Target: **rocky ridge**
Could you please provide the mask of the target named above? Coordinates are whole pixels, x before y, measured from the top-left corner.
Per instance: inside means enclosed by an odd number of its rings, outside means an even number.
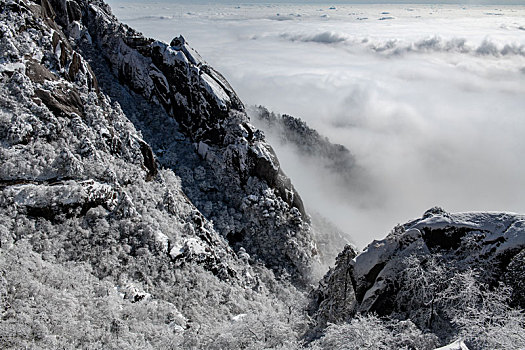
[[[172,172],[158,167],[152,150],[119,107],[100,91],[96,78],[88,62],[74,49],[62,30],[53,20],[55,14],[53,5],[47,1],[37,2],[2,1],[1,66],[1,114],[0,134],[2,138],[0,178],[2,222],[1,248],[9,248],[21,240],[38,241],[58,228],[64,229],[64,235],[58,239],[45,238],[46,244],[38,244],[43,253],[52,241],[58,245],[48,249],[65,249],[64,259],[82,260],[82,254],[75,256],[75,252],[91,240],[97,241],[94,224],[103,224],[109,232],[116,230],[121,237],[111,237],[121,243],[118,254],[126,253],[135,256],[145,249],[174,265],[184,264],[186,260],[199,262],[223,280],[236,279],[237,257],[222,237],[216,233],[210,222],[195,208],[182,191],[180,182]],[[69,12],[78,15],[78,3],[67,2]],[[78,237],[76,230],[87,229],[86,237]],[[112,271],[99,271],[102,276]],[[169,221],[171,227],[162,226]]]
[[[170,45],[144,37],[130,28],[119,23],[110,13],[103,3],[93,2],[83,7],[88,13],[83,20],[95,48],[109,61],[111,70],[123,84],[145,99],[161,106],[167,114],[176,120],[179,134],[185,137],[184,141],[191,144],[203,161],[192,176],[184,176],[187,167],[180,172],[189,197],[209,219],[214,221],[216,229],[237,249],[243,247],[251,254],[275,269],[285,269],[291,274],[306,277],[309,273],[312,257],[316,255],[307,216],[300,197],[289,180],[281,171],[278,160],[270,145],[265,142],[263,135],[250,124],[242,104],[225,79],[211,67],[180,37],[173,39]],[[164,134],[161,140],[150,133],[149,142],[158,146],[161,151],[182,140]],[[162,165],[173,166],[172,157],[164,155],[159,159]],[[206,183],[200,183],[197,188],[191,182],[196,178],[206,179]],[[81,37],[79,46],[88,53],[90,49]],[[148,123],[147,118],[138,116],[139,122]],[[261,217],[260,212],[267,213]]]
[[[363,169],[357,164],[354,156],[345,146],[333,143],[299,118],[290,115],[271,112],[263,106],[248,106],[247,111],[254,125],[265,133],[267,139],[271,141],[277,153],[283,152],[285,156],[291,151],[298,162],[304,167],[300,170],[314,173],[315,182],[319,186],[318,190],[330,192],[331,188],[325,186],[329,183],[337,188],[337,194],[341,197],[332,200],[352,201],[355,197],[353,191],[363,191],[367,188],[368,184],[360,180],[363,176]],[[311,223],[322,264],[327,267],[333,265],[343,245],[351,242],[351,237],[344,232],[344,228],[338,228],[312,206],[312,203],[304,203],[311,217]]]
[[[150,131],[148,142],[136,137],[149,180],[157,173],[156,161],[160,160],[161,165],[180,170],[185,192],[207,218],[215,222],[215,228],[235,247],[245,249],[257,259],[276,269],[282,269],[295,276],[308,276],[312,259],[316,254],[306,214],[300,198],[288,179],[281,171],[277,158],[261,134],[248,122],[243,105],[223,77],[204,62],[182,37],[175,38],[170,45],[144,37],[130,28],[119,23],[111,14],[109,7],[101,1],[44,1],[40,4],[27,2],[10,3],[6,6],[18,6],[20,11],[29,11],[46,26],[48,52],[43,52],[40,60],[20,60],[26,67],[27,76],[35,83],[44,85],[57,80],[56,73],[71,83],[80,82],[90,90],[100,94],[99,80],[112,80],[105,77],[97,77],[92,67],[101,72],[110,71],[120,82],[120,87],[129,88],[124,110],[129,109],[129,100],[139,97],[160,107],[155,112],[174,118],[176,122],[165,121],[174,129],[165,131],[163,135],[154,135]],[[35,95],[52,113],[64,115],[75,113],[81,117],[84,107],[77,88],[65,88],[52,90],[37,88]],[[175,143],[184,143],[187,148],[193,148],[193,152],[186,149],[182,153],[197,153],[201,159],[192,161],[196,164],[195,173],[186,175],[187,167],[173,165],[173,157],[165,157],[162,148],[168,148]],[[133,121],[146,125],[149,115],[135,115]],[[159,158],[147,143],[157,146],[162,143]],[[208,181],[194,185],[194,179],[201,177]],[[108,64],[104,66],[97,55],[102,55]],[[111,91],[110,83],[103,86]],[[145,135],[150,130],[141,130]]]
[[[321,164],[329,170],[348,178],[348,182],[358,169],[355,158],[352,154],[345,146],[330,142],[328,138],[322,136],[314,129],[309,126],[302,120],[293,116],[285,114],[278,114],[271,112],[263,106],[251,106],[248,110],[254,124],[262,130],[268,133],[275,133],[280,143],[293,145],[302,156],[315,158],[321,160]]]
[[[336,264],[321,281],[318,289],[312,293],[311,311],[317,321],[318,330],[330,323],[339,323],[350,320],[354,315],[373,313],[398,319],[412,319],[420,328],[435,331],[446,322],[446,310],[440,309],[439,300],[455,276],[465,274],[474,276],[476,283],[495,289],[501,282],[512,287],[509,304],[523,308],[522,266],[525,249],[525,216],[508,213],[449,213],[439,208],[431,208],[420,218],[398,226],[384,239],[372,242],[363,252],[358,254],[348,245],[338,257]],[[413,304],[409,301],[419,299],[424,299],[424,305]]]

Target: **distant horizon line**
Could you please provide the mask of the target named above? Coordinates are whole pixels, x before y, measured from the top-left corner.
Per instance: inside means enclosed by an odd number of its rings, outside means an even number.
[[[442,0],[438,1],[424,0],[376,0],[372,1],[362,0],[339,0],[329,1],[315,0],[311,1],[307,0],[222,0],[215,1],[211,0],[158,0],[153,2],[187,3],[194,4],[212,5],[219,3],[231,5],[256,4],[301,4],[322,5],[326,6],[331,5],[349,4],[366,5],[453,5],[471,6],[490,5],[498,5],[525,6],[525,0]],[[139,0],[126,1],[122,0],[107,0],[108,3],[115,2],[144,2]]]
[[[227,3],[231,4],[260,3],[264,4],[283,3],[303,3],[301,4],[309,3],[313,5],[317,5],[350,4],[446,4],[469,5],[503,5],[501,4],[525,5],[525,0],[441,0],[437,1],[429,0],[421,0],[417,1],[411,0],[374,0],[370,1],[364,0],[336,0],[332,1],[314,0],[157,0],[156,2],[180,2],[203,3],[213,4],[214,3]],[[116,0],[116,2],[121,1],[125,1],[123,0]],[[136,2],[141,2],[140,0]]]

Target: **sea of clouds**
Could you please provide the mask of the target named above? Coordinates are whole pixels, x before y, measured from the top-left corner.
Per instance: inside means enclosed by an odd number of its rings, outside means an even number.
[[[394,225],[419,216],[428,208],[438,205],[449,211],[508,211],[525,213],[525,6],[393,5],[329,5],[293,4],[199,5],[170,1],[136,3],[112,0],[110,4],[119,19],[151,37],[169,42],[174,37],[182,34],[208,63],[223,73],[246,104],[264,105],[270,110],[299,117],[333,142],[345,145],[356,158],[355,181],[340,181],[341,176],[300,157],[294,149],[271,139],[281,160],[282,166],[302,195],[307,207],[324,215],[340,227],[361,248],[372,240],[384,237]]]

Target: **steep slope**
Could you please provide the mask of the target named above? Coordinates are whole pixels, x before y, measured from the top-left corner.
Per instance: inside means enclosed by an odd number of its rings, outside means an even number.
[[[202,60],[181,38],[175,38],[171,45],[144,38],[112,17],[106,5],[101,2],[68,1],[44,2],[38,15],[48,28],[48,51],[55,56],[54,61],[48,58],[50,68],[59,71],[66,79],[74,82],[81,77],[89,89],[100,90],[97,78],[83,56],[93,60],[93,66],[103,73],[105,68],[116,75],[122,84],[154,104],[162,106],[165,113],[164,123],[172,128],[164,129],[164,135],[153,135],[149,132],[150,142],[162,143],[165,149],[180,143],[186,148],[179,153],[189,154],[187,148],[192,148],[202,157],[201,162],[192,159],[195,173],[184,177],[186,168],[181,167],[184,186],[188,187],[187,193],[210,220],[214,220],[217,228],[231,243],[235,243],[277,270],[282,269],[295,276],[307,277],[316,248],[311,240],[308,219],[299,196],[280,168],[277,158],[260,133],[249,124],[242,105],[225,80]],[[35,93],[53,113],[79,112],[83,103],[75,93],[69,95],[64,91],[53,94],[41,89]],[[39,60],[32,60],[30,72],[42,83],[54,80],[53,74]],[[123,109],[135,112],[142,106],[132,100],[137,97],[130,90]],[[153,153],[144,146],[145,166],[151,168],[148,176],[155,176]],[[129,116],[133,120],[147,126],[153,118],[145,113]],[[178,159],[174,161],[173,157],[161,157],[161,162],[177,170]],[[206,184],[193,185],[193,179],[200,176],[208,180]],[[108,62],[102,62],[96,54],[102,54]],[[110,84],[104,86],[110,93],[114,87]],[[60,31],[55,22],[55,18],[65,31]],[[177,122],[173,123],[167,115],[174,117]],[[103,75],[102,79],[112,81]],[[155,112],[163,114],[158,108]]]
[[[464,312],[473,323],[484,311],[496,325],[499,320],[489,312],[504,313],[509,304],[523,309],[523,255],[525,251],[525,216],[507,213],[448,213],[439,208],[433,208],[425,213],[422,218],[397,226],[385,239],[372,242],[362,253],[357,254],[348,246],[339,256],[335,267],[329,271],[313,294],[311,309],[317,320],[317,329],[323,329],[328,322],[339,323],[349,320],[358,313],[392,317],[401,320],[410,319],[419,327],[433,332],[445,340],[454,336],[462,326],[460,314]],[[501,289],[499,283],[504,283],[508,286]]]
[[[221,75],[206,64],[194,50],[190,48],[182,37],[175,38],[170,45],[142,37],[139,33],[121,24],[113,17],[102,2],[80,2],[82,13],[81,21],[90,35],[91,44],[81,36],[77,41],[82,51],[89,57],[102,53],[109,63],[109,68],[123,84],[142,97],[163,107],[166,114],[175,118],[180,134],[176,137],[167,130],[151,132],[151,118],[138,114],[135,118],[145,126],[144,134],[148,134],[148,141],[164,154],[158,158],[162,164],[180,173],[187,195],[209,219],[214,221],[216,229],[238,249],[242,246],[250,254],[277,270],[283,269],[295,276],[309,276],[312,258],[317,252],[312,242],[308,219],[301,200],[288,178],[282,173],[276,156],[261,134],[249,123],[242,104],[229,85]],[[181,143],[196,150],[203,161],[199,162],[191,159],[193,174],[187,174],[188,167],[177,168],[177,164],[188,162],[173,161],[174,156],[165,155],[164,150]],[[59,1],[56,6],[63,26],[75,31],[74,18],[68,15],[67,7],[60,7]],[[176,156],[195,152],[178,151]],[[185,140],[180,140],[180,135],[184,135]],[[199,178],[207,179],[204,184]]]
[[[245,340],[270,344],[300,332],[301,322],[290,321],[300,315],[301,294],[285,280],[289,274],[295,282],[307,282],[316,253],[307,217],[296,192],[282,172],[270,147],[248,121],[241,104],[225,80],[180,39],[169,45],[144,38],[112,17],[107,6],[99,1],[0,1],[0,290],[1,310],[0,343],[3,348],[75,348],[89,346],[101,348],[198,348],[218,339],[215,334],[225,336],[222,347],[229,347],[236,339],[228,334],[245,331]],[[246,322],[234,323],[237,315],[247,315]],[[279,280],[261,263],[274,269]],[[260,329],[260,323],[276,327]]]

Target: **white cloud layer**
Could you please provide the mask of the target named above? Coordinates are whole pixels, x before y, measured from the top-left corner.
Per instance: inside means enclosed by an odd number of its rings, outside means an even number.
[[[120,19],[148,35],[168,42],[181,33],[207,61],[225,75],[245,103],[263,105],[274,111],[300,117],[334,142],[344,144],[356,157],[357,162],[363,171],[356,172],[356,183],[342,190],[339,182],[329,180],[331,175],[297,158],[291,149],[276,147],[285,169],[301,193],[307,205],[328,217],[349,234],[360,247],[376,238],[382,237],[397,223],[418,216],[432,206],[439,205],[450,211],[487,210],[525,212],[525,6],[506,6],[382,5],[337,5],[334,10],[322,5],[193,5],[165,2],[144,4],[110,1],[115,13]]]

